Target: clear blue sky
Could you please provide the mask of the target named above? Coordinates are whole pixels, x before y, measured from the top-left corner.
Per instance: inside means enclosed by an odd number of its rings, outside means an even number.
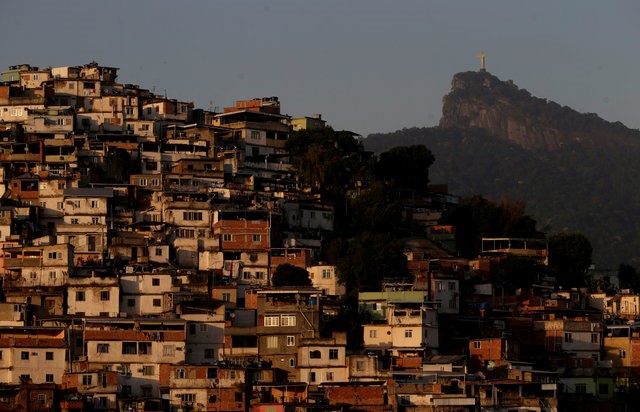
[[[119,82],[136,84],[177,99],[192,101],[200,108],[231,106],[237,99],[279,95],[283,112],[296,116],[321,113],[335,129],[347,129],[362,134],[393,131],[405,127],[435,126],[440,118],[442,97],[449,91],[453,73],[478,69],[480,51],[487,53],[487,70],[504,80],[510,79],[533,94],[585,112],[595,112],[607,120],[621,121],[630,127],[640,128],[640,1],[618,1],[583,0],[575,1],[454,0],[432,1],[323,0],[319,1],[195,1],[185,0],[129,1],[3,1],[0,5],[0,68],[26,63],[42,67],[84,64],[94,60],[103,65],[120,67]]]

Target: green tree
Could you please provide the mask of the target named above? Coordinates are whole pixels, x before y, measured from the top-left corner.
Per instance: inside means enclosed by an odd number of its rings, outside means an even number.
[[[552,236],[549,240],[549,266],[551,271],[561,285],[571,287],[584,286],[586,281],[585,276],[586,270],[591,263],[593,249],[589,240],[583,235],[579,233],[562,233]]]
[[[456,207],[446,212],[440,222],[456,226],[456,242],[458,250],[463,256],[476,256],[481,250],[481,237],[511,237],[532,238],[541,236],[536,230],[536,221],[529,216],[524,214],[524,204],[520,202],[515,202],[504,200],[498,205],[478,195],[462,199]]]
[[[327,256],[329,261],[337,266],[339,280],[346,286],[348,295],[357,296],[358,292],[369,291],[379,291],[384,278],[408,277],[407,261],[402,242],[390,235],[366,231],[351,239],[339,238],[332,240],[327,249]]]
[[[620,264],[618,271],[618,275],[620,286],[623,288],[627,288],[631,289],[636,292],[640,291],[640,276],[637,271],[634,267],[626,264]]]
[[[274,286],[311,286],[311,281],[308,270],[286,263],[278,266],[272,276],[271,283]]]
[[[537,280],[540,269],[535,260],[527,257],[513,256],[508,256],[500,260],[496,272],[495,279],[509,284],[519,288],[530,288]]]
[[[377,179],[390,183],[400,191],[406,190],[415,191],[427,191],[429,180],[429,167],[434,163],[435,158],[430,150],[425,145],[415,145],[411,146],[401,146],[395,147],[386,152],[380,154],[378,162],[374,165],[374,172]]]
[[[401,223],[402,217],[402,210],[401,205],[394,190],[382,182],[374,182],[369,189],[363,191],[352,201],[349,209],[352,223],[360,230],[367,230],[388,231],[398,227]]]
[[[287,143],[287,148],[291,158],[291,162],[303,184],[315,192],[320,193],[326,192],[343,193],[345,186],[349,186],[353,175],[357,173],[363,165],[360,158],[362,148],[352,132],[344,131],[335,131],[330,127],[307,129],[298,131],[292,134]]]

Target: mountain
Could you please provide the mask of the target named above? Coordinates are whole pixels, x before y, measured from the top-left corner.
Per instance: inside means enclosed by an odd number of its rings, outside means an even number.
[[[549,234],[565,231],[584,233],[594,246],[594,262],[599,267],[617,268],[620,262],[640,266],[640,223],[635,217],[640,215],[640,194],[634,189],[640,185],[640,132],[618,123],[607,122],[594,114],[582,114],[568,107],[533,96],[510,81],[502,81],[488,72],[466,72],[454,75],[451,92],[443,98],[443,113],[439,127],[402,129],[393,133],[369,135],[364,141],[368,150],[383,152],[395,146],[423,144],[433,152],[436,160],[429,172],[432,183],[447,183],[452,193],[467,196],[478,194],[497,201],[504,198],[526,201],[527,210],[538,222],[538,227]]]
[[[440,123],[441,128],[478,128],[486,130],[494,137],[514,142],[527,149],[556,150],[567,144],[574,143],[583,147],[604,148],[622,144],[640,147],[640,131],[627,128],[620,122],[614,123],[608,122],[593,114],[582,114],[570,108],[544,99],[533,97],[527,90],[518,88],[512,81],[502,81],[487,72],[463,72],[455,75],[452,81],[452,91],[443,98],[443,113]]]

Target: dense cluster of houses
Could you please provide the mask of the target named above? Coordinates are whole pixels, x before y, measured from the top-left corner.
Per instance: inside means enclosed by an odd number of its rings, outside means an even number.
[[[558,401],[611,409],[638,390],[640,367],[640,329],[632,321],[640,316],[640,297],[628,291],[612,296],[577,290],[560,291],[546,277],[526,291],[491,280],[496,262],[508,255],[528,256],[546,265],[547,243],[524,239],[484,239],[483,253],[474,261],[455,257],[455,228],[436,224],[444,206],[455,203],[455,197],[439,192],[406,205],[406,213],[429,228],[423,238],[406,242],[406,255],[413,280],[389,278],[376,292],[360,292],[357,303],[365,321],[357,335],[328,328],[343,312],[345,292],[334,267],[317,260],[322,238],[334,228],[334,207],[299,187],[285,145],[292,131],[326,125],[319,115],[295,118],[281,113],[278,97],[240,101],[221,112],[202,110],[133,85],[117,83],[117,69],[94,64],[41,69],[27,65],[12,66],[0,74],[0,276],[0,410],[119,411],[457,411],[500,410],[557,411]],[[312,287],[272,287],[270,277],[282,263],[307,269]]]

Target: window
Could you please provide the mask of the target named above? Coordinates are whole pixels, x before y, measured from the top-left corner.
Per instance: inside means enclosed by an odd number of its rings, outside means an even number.
[[[24,360],[29,360],[29,352],[27,351],[22,351],[21,354],[21,359]]]
[[[232,241],[232,235],[230,234],[223,234],[222,239],[224,242],[228,242]]]
[[[167,357],[174,356],[175,352],[175,345],[164,345],[163,348],[163,356]]]
[[[309,375],[309,381],[311,382],[315,382],[316,380],[316,373],[314,372],[310,372]]]
[[[295,346],[295,340],[296,342],[295,336],[286,336],[287,346]]]
[[[598,343],[598,334],[592,333],[591,336],[591,343]]]
[[[410,395],[399,395],[398,398],[398,403],[401,405],[411,405]]]
[[[92,375],[82,375],[82,385],[87,386],[93,385],[92,384]]]
[[[76,291],[76,301],[85,301],[85,292],[83,291]]]
[[[619,357],[622,359],[626,358],[626,351],[624,349],[620,349],[619,352]]]
[[[137,354],[137,346],[136,342],[123,342],[122,345],[122,354],[130,355],[135,354]]]
[[[97,398],[98,402],[98,404],[97,406],[102,409],[108,409],[109,407],[109,398],[102,396]]]
[[[207,324],[200,324],[200,332],[207,332],[208,329]]]
[[[135,307],[136,305],[136,300],[134,299],[128,299],[127,302],[127,306],[130,307]]]
[[[109,344],[103,343],[98,343],[97,346],[97,353],[109,353]]]
[[[57,276],[56,271],[49,271],[49,277],[51,280],[55,280]]]
[[[256,271],[255,273],[255,277],[260,280],[265,279],[265,272],[263,271]]]
[[[177,237],[180,238],[194,238],[195,236],[195,230],[191,229],[178,229]]]
[[[243,274],[243,279],[251,279],[251,272],[249,271],[244,271]]]
[[[183,212],[183,219],[187,221],[202,221],[203,219],[203,213],[201,212]]]
[[[62,257],[62,252],[49,252],[48,254],[48,258],[51,259],[61,259]]]
[[[88,248],[87,250],[91,252],[94,251],[96,251],[96,237],[94,236],[87,236],[87,242]]]
[[[255,242],[260,242],[261,240],[261,235],[259,234],[256,234],[252,235],[252,241]]]
[[[293,367],[291,368],[295,367],[295,358],[290,358],[289,361],[289,367]]]
[[[441,281],[436,281],[435,284],[435,289],[438,291],[443,291],[443,282]]]
[[[79,223],[79,219],[77,218],[71,218],[71,224],[76,225],[80,224]]]
[[[155,256],[159,257],[163,256],[163,252],[162,248],[156,247],[155,250]]]
[[[322,272],[322,278],[325,279],[330,279],[331,277],[331,270],[329,269],[323,269]]]
[[[281,326],[296,326],[296,316],[294,315],[281,315]]]
[[[264,320],[264,326],[267,327],[275,327],[279,326],[279,316],[277,315],[265,315]]]
[[[138,342],[138,350],[139,354],[143,355],[147,354],[151,354],[152,350],[152,343],[150,342]]]
[[[37,398],[39,403],[41,404],[45,404],[46,402],[47,397],[46,394],[42,393],[39,393]]]
[[[141,125],[140,126],[140,130],[144,131],[148,131],[149,129],[149,124],[143,124]],[[153,170],[155,170],[154,168]]]
[[[190,325],[189,323],[189,334],[193,335],[194,334],[196,333],[196,325],[195,323],[191,323]]]
[[[92,217],[92,224],[94,225],[96,225],[100,224],[100,218],[98,217]]]
[[[356,360],[356,370],[359,371],[364,371],[365,369],[365,362],[363,361],[358,360],[357,362]]]
[[[64,207],[64,203],[62,202],[57,202],[57,209],[59,210],[63,210]]]
[[[326,372],[325,377],[326,379],[324,380],[329,381],[333,381],[334,379],[334,372]]]
[[[572,334],[570,333],[565,333],[564,336],[564,342],[567,343],[572,343]]]
[[[153,306],[156,307],[161,307],[162,305],[161,299],[157,298],[153,299]]]
[[[481,349],[481,341],[474,341],[474,349]]]
[[[217,378],[218,374],[217,371],[219,370],[216,368],[207,368],[207,379],[213,379]]]
[[[208,348],[204,350],[204,358],[207,359],[214,359],[215,357],[215,349],[209,348]]]
[[[309,358],[312,359],[321,359],[321,352],[318,350],[314,350],[309,352]]]
[[[251,133],[251,139],[255,140],[259,140],[260,138],[260,132],[258,131],[252,130]]]
[[[178,379],[185,379],[186,374],[185,373],[185,369],[181,368],[179,368],[175,370],[175,378]]]
[[[369,333],[369,337],[371,338],[375,338],[373,339],[377,338],[377,330],[370,330]]]
[[[108,291],[101,291],[100,294],[100,300],[102,301],[106,301],[110,300],[110,292]]]
[[[456,289],[456,282],[448,282],[448,289],[451,291],[455,291]]]
[[[338,349],[330,349],[329,352],[329,359],[338,359]]]
[[[273,349],[278,347],[278,336],[267,336],[266,339],[266,344],[267,348],[269,348]]]
[[[231,300],[231,294],[229,293],[222,293],[222,301],[226,302],[230,302]]]
[[[45,380],[47,383],[51,383],[54,382],[54,375],[52,374],[46,374],[45,376]]]
[[[457,309],[457,303],[456,299],[450,299],[449,302],[449,309]]]
[[[405,338],[412,338],[413,334],[411,329],[407,329],[409,330],[405,330],[404,333]]]
[[[600,383],[599,386],[599,393],[601,394],[608,395],[609,393],[609,385],[605,383]]]
[[[48,360],[54,360],[54,353],[52,352],[46,352],[45,355],[45,359]]]
[[[152,286],[160,286],[160,279],[158,278],[152,278]]]
[[[575,386],[575,393],[578,394],[586,394],[586,384],[582,383],[577,383]]]
[[[142,374],[145,376],[150,376],[154,375],[155,369],[153,365],[147,365],[142,367]]]

